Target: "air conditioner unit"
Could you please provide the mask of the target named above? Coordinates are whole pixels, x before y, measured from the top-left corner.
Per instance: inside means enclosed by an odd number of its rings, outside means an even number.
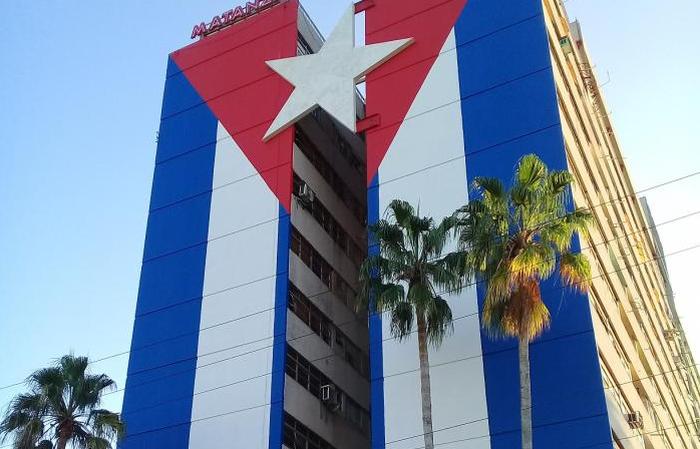
[[[573,48],[571,40],[568,36],[567,36],[560,38],[560,45],[564,55],[568,55],[573,53]]]
[[[677,329],[665,329],[663,332],[664,336],[667,341],[671,341],[675,340],[676,337],[680,336],[680,331]]]
[[[674,355],[673,358],[673,362],[680,368],[687,368],[685,358],[681,355]]]
[[[342,403],[341,393],[337,389],[335,385],[331,384],[327,384],[320,387],[320,398],[322,403],[327,407],[334,411],[339,409]]]
[[[633,412],[626,415],[627,421],[631,429],[643,429],[644,425],[643,424],[643,419],[642,415],[640,411],[637,411]]]
[[[644,310],[644,305],[642,300],[638,298],[636,298],[632,300],[632,306],[633,310],[639,311]]]
[[[307,183],[303,182],[299,189],[298,196],[301,203],[304,207],[310,207],[315,200],[315,194],[312,190]]]

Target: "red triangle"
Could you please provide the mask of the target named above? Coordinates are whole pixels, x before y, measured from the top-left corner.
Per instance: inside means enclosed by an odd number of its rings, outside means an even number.
[[[288,129],[267,142],[263,142],[263,136],[293,90],[292,86],[272,71],[265,62],[269,60],[295,56],[297,47],[297,32],[298,0],[289,0],[211,36],[205,38],[172,54],[174,61],[247,157],[285,208],[290,211],[292,182],[293,128]]]
[[[409,109],[425,80],[449,34],[468,0],[377,0],[374,5],[366,10],[366,43],[370,44],[405,38],[414,38],[413,44],[368,75],[366,84],[367,96],[366,116],[380,114],[382,126],[367,132],[367,183],[371,183],[397,132]]]

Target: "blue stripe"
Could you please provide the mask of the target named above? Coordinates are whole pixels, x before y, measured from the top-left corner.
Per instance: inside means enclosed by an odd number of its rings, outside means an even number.
[[[371,385],[371,449],[385,449],[384,387],[382,322],[380,314],[371,314],[369,319],[370,363]],[[368,210],[368,224],[374,224],[380,219],[379,200],[379,173],[374,178],[368,190],[367,196]],[[375,241],[368,240],[369,246],[368,255],[377,255],[380,251]]]
[[[491,0],[470,0],[456,26],[465,144],[466,164],[469,183],[477,176],[498,177],[509,186],[517,159],[528,153],[536,153],[553,169],[566,169],[567,163],[541,0],[523,0],[509,4],[507,8]],[[543,296],[553,315],[552,329],[532,345],[531,355],[533,400],[534,444],[539,449],[557,449],[571,446],[572,441],[582,446],[611,440],[600,368],[587,296],[562,291],[554,280],[543,284]],[[520,446],[520,421],[518,359],[515,341],[494,341],[482,332],[482,345],[492,449],[510,449]],[[480,308],[483,304],[484,291],[482,285],[478,290]]]
[[[290,216],[280,204],[279,214],[277,268],[274,327],[273,358],[271,380],[271,402],[269,436],[269,449],[281,449],[283,438],[285,371],[287,317],[287,309],[289,278],[289,255],[291,226],[290,221]]]
[[[204,107],[183,114],[176,119],[162,120],[155,169],[142,270],[123,407],[123,415],[130,435],[119,444],[122,449],[150,449],[155,448],[184,449],[188,447],[197,354],[209,218],[214,167],[214,152],[212,147],[184,159],[174,158],[183,148],[194,148],[216,141],[217,120],[208,108]],[[201,99],[189,83],[179,79],[171,78],[166,82],[163,115],[167,104],[181,101],[201,103]],[[170,58],[168,72],[177,68]]]

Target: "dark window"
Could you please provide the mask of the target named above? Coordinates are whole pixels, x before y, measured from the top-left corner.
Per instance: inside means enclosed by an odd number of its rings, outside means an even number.
[[[335,394],[336,401],[334,405],[334,411],[342,416],[351,424],[366,436],[369,436],[370,430],[370,416],[368,411],[361,406],[340,389],[326,376],[318,369],[296,351],[291,346],[287,345],[287,351],[285,367],[285,373],[312,394],[321,400],[323,386],[333,386]]]
[[[283,436],[284,444],[291,449],[335,449],[330,444],[320,437],[299,421],[285,412],[284,421],[284,429]]]
[[[307,208],[317,222],[352,261],[355,265],[359,267],[363,261],[366,253],[353,241],[345,230],[324,205],[316,198]],[[294,187],[293,191],[295,195],[299,196],[304,182],[295,172],[294,177]]]
[[[338,196],[354,215],[361,224],[366,223],[366,211],[363,205],[348,188],[342,179],[323,156],[313,142],[296,126],[295,142],[299,148],[310,161]]]
[[[319,309],[293,284],[290,281],[289,288],[288,308],[301,320],[323,339],[325,343],[333,348],[334,352],[365,378],[369,379],[369,357]]]
[[[297,48],[297,54],[300,55],[307,55],[315,53],[309,44],[303,36],[299,33],[298,35]]]
[[[352,310],[356,311],[356,292],[331,266],[312,246],[299,232],[295,227],[292,227],[291,240],[291,249],[302,261],[306,265],[312,270],[327,287]]]

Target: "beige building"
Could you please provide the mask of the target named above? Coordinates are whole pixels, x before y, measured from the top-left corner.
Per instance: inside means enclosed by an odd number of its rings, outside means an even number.
[[[675,309],[662,247],[646,202],[635,194],[609,114],[578,22],[570,23],[562,3],[557,0],[544,0],[545,9],[560,109],[569,163],[577,182],[574,194],[577,205],[589,208],[595,216],[595,224],[581,246],[593,262],[594,285],[590,296],[597,342],[613,434],[618,448],[688,449],[700,447],[698,432],[700,378]]]

